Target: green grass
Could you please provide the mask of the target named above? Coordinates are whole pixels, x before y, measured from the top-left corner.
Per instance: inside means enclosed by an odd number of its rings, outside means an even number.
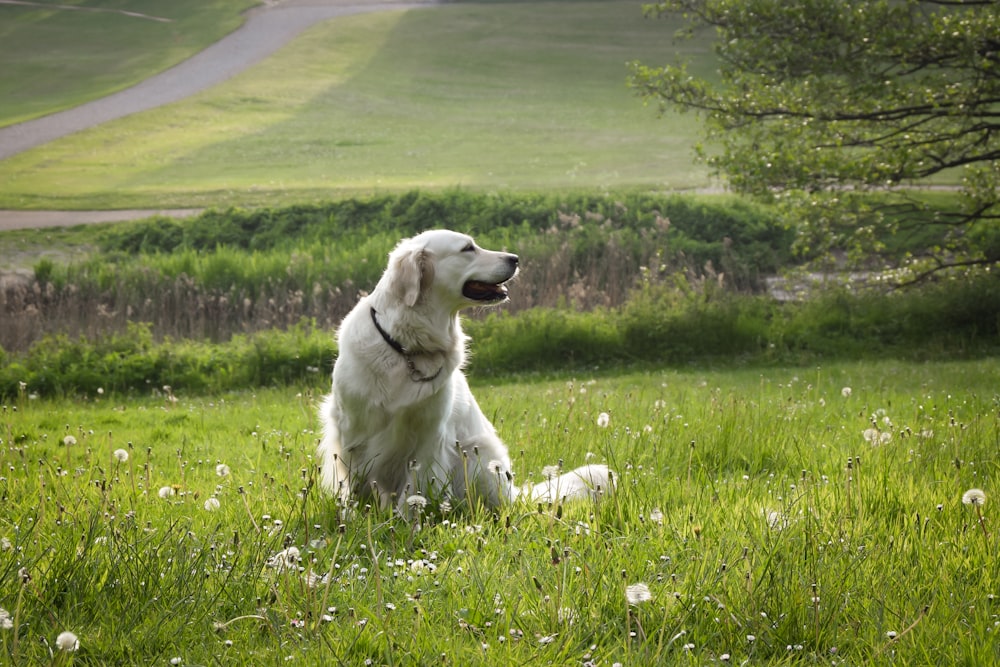
[[[106,124],[0,162],[0,206],[14,208],[99,208],[262,205],[413,188],[523,189],[604,188],[626,185],[662,189],[691,188],[708,184],[705,168],[692,165],[697,122],[694,116],[659,117],[626,87],[627,60],[670,61],[679,50],[704,62],[708,43],[673,43],[674,24],[645,19],[638,2],[608,2],[457,5],[348,17],[318,25],[264,62],[232,80],[185,101]]]
[[[130,0],[124,3],[101,0],[64,1],[41,0],[35,5],[0,5],[0,84],[0,127],[59,111],[109,94],[132,85],[189,57],[242,24],[242,11],[256,4],[255,0],[173,0],[166,2],[151,0]],[[169,20],[161,21],[122,14],[126,11]],[[55,5],[72,5],[85,9],[71,10]]]
[[[457,512],[416,525],[365,508],[345,516],[313,486],[316,386],[209,397],[157,395],[137,400],[98,394],[86,402],[19,399],[0,412],[3,511],[0,515],[0,605],[11,615],[13,628],[0,629],[0,652],[10,664],[189,664],[571,664],[710,664],[727,660],[732,664],[991,664],[1000,658],[995,632],[997,581],[995,503],[999,361],[911,365],[885,362],[760,370],[653,370],[625,375],[525,378],[491,386],[477,383],[476,394],[512,450],[521,481],[530,481],[545,464],[608,461],[621,473],[618,490],[598,503],[570,505],[560,510],[513,505],[492,514],[479,510]],[[301,569],[279,571],[266,562],[289,545],[302,551]],[[960,497],[975,486],[988,495],[981,519]],[[79,651],[61,655],[53,644],[64,629],[79,636]],[[653,599],[628,607],[625,586],[647,583]],[[872,427],[889,438],[874,447],[863,436]],[[328,583],[310,586],[307,574],[329,577]],[[124,463],[111,456],[118,447],[131,454]],[[607,429],[596,426],[601,411],[611,416]],[[229,465],[229,476],[216,475],[218,464]]]

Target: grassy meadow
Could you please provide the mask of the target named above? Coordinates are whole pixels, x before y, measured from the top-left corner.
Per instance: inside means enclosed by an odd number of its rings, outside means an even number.
[[[792,237],[768,212],[723,198],[692,200],[648,193],[708,185],[707,173],[691,163],[696,117],[658,117],[625,87],[626,60],[666,61],[679,49],[705,68],[708,42],[672,43],[670,22],[644,20],[639,2],[460,3],[350,17],[318,25],[254,69],[187,101],[106,124],[0,162],[0,208],[218,207],[188,222],[157,219],[115,226],[0,233],[0,270],[17,269],[23,280],[4,292],[0,363],[0,665],[305,665],[990,664],[1000,661],[1000,567],[994,493],[1000,441],[997,285],[988,273],[890,294],[833,289],[812,300],[780,304],[759,293],[762,277],[790,267]],[[408,520],[370,507],[341,507],[315,486],[316,410],[335,351],[329,327],[378,276],[387,251],[402,234],[442,223],[474,233],[487,245],[519,251],[524,273],[512,291],[523,311],[472,318],[472,381],[481,405],[511,449],[520,482],[538,481],[544,466],[606,462],[618,472],[616,488],[596,501],[557,506],[431,507]],[[153,15],[177,11],[177,25],[124,30],[121,15],[57,13],[0,5],[0,46],[3,125],[113,90],[231,29],[246,1],[128,3]],[[65,52],[12,58],[61,35],[73,53],[99,23],[117,69],[87,58],[64,72]],[[143,62],[126,58],[139,44],[153,45]]]
[[[111,393],[55,402],[23,395],[1,408],[0,605],[7,615],[0,630],[0,653],[7,664],[304,664],[387,665],[462,664],[989,664],[1000,658],[996,637],[998,580],[993,495],[998,463],[998,361],[903,364],[887,361],[761,370],[651,370],[621,374],[510,378],[494,385],[477,382],[474,391],[510,446],[521,481],[537,480],[543,465],[606,461],[620,473],[617,489],[597,502],[546,508],[515,504],[492,513],[479,508],[429,509],[412,522],[368,508],[341,509],[315,487],[313,449],[317,437],[313,406],[326,383],[198,397],[158,390],[146,398],[126,400]],[[986,492],[986,505],[963,505],[963,493],[976,487]],[[60,651],[56,638],[66,630],[77,636],[77,651]]]
[[[126,88],[189,57],[238,27],[242,22],[241,12],[255,5],[255,0],[172,0],[168,3],[151,0],[130,0],[126,3],[91,0],[69,3],[42,0],[23,4],[0,4],[0,60],[4,65],[0,72],[0,127],[63,110]]]
[[[692,163],[698,121],[694,115],[659,117],[656,109],[644,106],[626,85],[627,61],[666,62],[679,53],[707,66],[708,42],[673,42],[674,24],[643,17],[641,2],[614,0],[602,2],[459,4],[350,16],[316,25],[270,58],[231,80],[184,101],[101,125],[0,162],[0,207],[82,209],[268,205],[414,188],[446,188],[544,190],[630,186],[672,190],[709,185],[706,169]]]

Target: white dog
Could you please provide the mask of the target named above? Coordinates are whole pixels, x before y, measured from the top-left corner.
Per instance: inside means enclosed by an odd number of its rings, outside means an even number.
[[[383,508],[395,505],[405,513],[407,500],[413,496],[461,500],[473,494],[490,507],[513,499],[523,493],[542,503],[609,492],[613,476],[605,465],[585,466],[524,489],[514,486],[509,452],[471,394],[463,369],[466,340],[460,325],[459,310],[471,306],[500,303],[508,299],[505,284],[518,272],[517,255],[480,249],[468,235],[438,229],[404,240],[390,253],[388,266],[372,293],[362,298],[341,324],[338,335],[339,353],[333,372],[332,390],[319,409],[324,433],[318,448],[323,488],[347,501],[351,497],[376,500]]]

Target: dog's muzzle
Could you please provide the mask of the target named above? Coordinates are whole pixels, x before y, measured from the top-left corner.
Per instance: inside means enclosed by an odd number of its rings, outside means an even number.
[[[518,269],[518,256],[510,254],[505,256],[508,269],[496,282],[490,282],[478,280],[470,280],[463,284],[462,295],[471,300],[483,303],[497,303],[506,300],[508,296],[508,290],[505,284],[514,277]]]

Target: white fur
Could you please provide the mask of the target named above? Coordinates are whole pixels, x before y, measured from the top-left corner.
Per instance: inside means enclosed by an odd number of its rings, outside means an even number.
[[[371,294],[362,298],[341,324],[338,335],[339,355],[333,371],[332,390],[319,409],[324,434],[318,448],[322,487],[346,501],[351,497],[374,499],[385,508],[395,503],[402,511],[409,495],[462,500],[473,493],[490,507],[513,499],[523,493],[537,502],[583,497],[610,490],[613,474],[603,465],[585,466],[522,490],[514,484],[509,453],[472,395],[463,372],[466,340],[460,325],[460,309],[485,303],[463,295],[463,286],[469,281],[499,285],[513,277],[517,269],[516,255],[479,249],[468,235],[438,229],[402,241],[389,256],[388,267]],[[407,351],[406,357],[386,342],[372,321],[372,309],[381,328]],[[505,301],[505,290],[487,303]]]

